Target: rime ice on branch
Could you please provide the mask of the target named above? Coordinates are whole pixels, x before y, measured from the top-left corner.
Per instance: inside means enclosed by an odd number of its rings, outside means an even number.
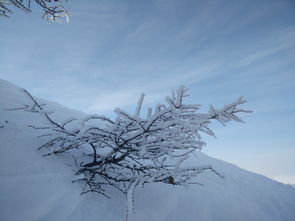
[[[37,112],[47,120],[48,124],[43,127],[31,126],[36,129],[44,130],[44,136],[48,136],[49,140],[38,149],[47,149],[47,156],[67,152],[73,155],[78,166],[76,174],[81,176],[74,182],[81,182],[85,184],[82,193],[96,192],[108,197],[105,186],[110,186],[124,193],[127,197],[129,214],[133,211],[134,190],[139,186],[149,183],[162,183],[182,186],[196,183],[194,178],[199,174],[205,171],[211,171],[219,175],[211,166],[193,167],[187,167],[183,164],[193,152],[201,149],[205,144],[200,133],[216,136],[209,126],[212,120],[216,120],[224,125],[230,121],[244,122],[236,115],[241,112],[250,113],[239,106],[247,102],[241,97],[233,103],[217,109],[210,105],[208,113],[197,113],[200,105],[194,104],[185,104],[184,99],[188,96],[186,88],[183,86],[166,98],[166,104],[157,104],[154,109],[149,108],[145,117],[141,114],[144,95],[141,95],[134,114],[128,113],[118,108],[114,111],[118,116],[114,119],[98,115],[90,115],[80,120],[72,118],[61,122],[56,122],[32,96],[25,89],[24,92],[32,103],[21,108],[27,111]],[[74,128],[70,125],[75,121],[79,123],[79,127]]]
[[[22,10],[27,13],[31,12],[31,3],[34,2],[39,6],[41,7],[44,13],[43,14],[43,18],[45,18],[48,20],[56,21],[61,22],[64,18],[68,23],[69,21],[69,14],[62,4],[63,0],[0,0],[0,16],[9,17],[13,12],[11,8],[11,6],[13,6]]]

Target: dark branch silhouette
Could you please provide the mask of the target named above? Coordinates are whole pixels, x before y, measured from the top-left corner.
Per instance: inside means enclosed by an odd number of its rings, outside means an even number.
[[[80,177],[72,182],[84,183],[82,194],[91,192],[101,194],[108,197],[106,186],[113,187],[126,195],[129,207],[128,211],[133,212],[134,190],[138,187],[150,183],[163,183],[172,185],[183,186],[191,184],[198,184],[194,178],[205,171],[210,171],[222,177],[211,165],[197,166],[187,165],[187,161],[195,151],[201,150],[205,143],[202,139],[201,133],[216,136],[209,126],[212,120],[216,120],[224,125],[230,121],[244,122],[236,115],[243,112],[251,112],[238,108],[247,101],[241,97],[231,104],[216,110],[211,104],[207,113],[198,113],[200,105],[192,104],[184,104],[184,98],[188,96],[186,88],[183,86],[166,98],[166,104],[157,104],[153,111],[150,107],[145,118],[141,114],[144,95],[141,95],[134,114],[130,114],[118,108],[115,111],[118,116],[114,119],[110,119],[106,116],[90,115],[80,120],[73,118],[60,122],[54,120],[28,91],[23,90],[31,102],[20,108],[16,108],[13,110],[22,110],[40,114],[43,118],[47,120],[48,124],[41,127],[31,126],[34,130],[44,130],[44,136],[48,136],[48,141],[38,148],[47,151],[46,156],[65,153],[70,153],[75,161],[76,169],[75,173]],[[79,127],[72,127],[73,122],[79,123]]]
[[[61,22],[64,18],[68,23],[69,19],[69,14],[63,5],[63,0],[0,0],[0,16],[9,17],[13,14],[13,9],[11,8],[17,8],[27,13],[31,13],[31,3],[34,2],[40,7],[41,7],[43,11],[43,15],[42,17],[47,19],[48,20],[58,21]]]

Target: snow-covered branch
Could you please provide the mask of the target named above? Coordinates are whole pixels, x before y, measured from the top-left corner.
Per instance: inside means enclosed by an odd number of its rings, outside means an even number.
[[[140,97],[134,114],[130,114],[120,109],[116,109],[117,116],[114,120],[105,116],[95,115],[89,115],[82,119],[71,118],[59,123],[55,121],[33,97],[28,92],[23,90],[31,102],[20,109],[37,113],[47,120],[48,124],[43,127],[32,127],[35,129],[44,130],[44,135],[49,137],[48,141],[38,148],[47,150],[46,155],[58,154],[67,152],[73,155],[78,166],[76,174],[82,177],[74,181],[85,183],[83,193],[96,192],[108,196],[105,186],[111,186],[125,194],[129,203],[133,202],[133,196],[135,188],[150,183],[161,183],[184,186],[196,183],[195,178],[204,171],[211,171],[222,177],[211,165],[191,167],[184,166],[187,160],[194,152],[202,149],[206,143],[202,139],[202,133],[215,136],[209,125],[214,119],[225,125],[230,121],[243,122],[236,114],[250,112],[239,107],[246,102],[242,97],[231,104],[227,105],[220,109],[214,108],[211,104],[207,113],[198,113],[200,105],[196,104],[185,104],[184,101],[188,91],[183,85],[177,91],[173,91],[171,96],[166,97],[166,103],[156,105],[154,109],[148,107],[148,113],[145,117],[141,114],[144,95]],[[71,127],[71,123],[79,121],[79,128]],[[131,204],[128,209],[134,210]]]

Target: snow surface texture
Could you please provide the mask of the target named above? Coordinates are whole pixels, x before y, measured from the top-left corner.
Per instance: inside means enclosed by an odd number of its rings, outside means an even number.
[[[124,221],[126,213],[126,202],[124,196],[117,192],[112,192],[110,199],[94,194],[80,195],[82,187],[80,184],[71,184],[75,178],[66,156],[41,157],[42,153],[36,149],[44,142],[44,138],[37,138],[38,132],[26,126],[32,124],[41,126],[44,120],[35,114],[21,111],[8,111],[4,109],[19,107],[27,102],[27,98],[17,87],[6,81],[0,79],[0,221],[45,221],[50,220],[61,221],[65,220],[72,221],[86,220],[91,221]],[[138,189],[135,193],[135,214],[128,219],[139,221],[200,221],[257,220],[264,221],[295,220],[295,188],[269,179],[265,177],[239,168],[231,164],[211,158],[198,151],[194,165],[210,165],[223,175],[225,180],[210,172],[201,174],[197,181],[205,186],[194,185],[187,189],[167,184],[154,184],[146,185],[144,189]],[[46,110],[52,110],[54,118],[60,120],[73,116],[82,117],[82,112],[72,110],[55,103],[39,99],[39,102],[47,104]]]

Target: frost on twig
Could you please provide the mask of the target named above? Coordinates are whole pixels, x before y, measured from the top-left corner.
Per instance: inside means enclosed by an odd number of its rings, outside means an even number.
[[[69,14],[63,5],[63,0],[0,0],[0,16],[9,17],[13,12],[11,8],[12,6],[20,9],[27,13],[31,13],[31,3],[34,2],[40,7],[41,7],[43,11],[43,15],[42,17],[48,20],[60,22],[69,22]]]
[[[45,149],[47,156],[67,152],[74,156],[76,168],[76,174],[79,178],[74,181],[84,183],[83,193],[96,192],[108,197],[107,186],[114,188],[125,194],[128,202],[128,214],[130,215],[133,211],[134,192],[137,187],[152,183],[161,183],[178,186],[186,186],[192,184],[199,184],[195,179],[201,172],[210,171],[221,177],[223,176],[209,165],[201,166],[187,166],[185,163],[194,152],[202,149],[206,143],[202,140],[202,134],[215,135],[209,126],[212,121],[216,120],[224,125],[230,121],[243,122],[236,114],[251,112],[240,108],[246,101],[241,97],[234,102],[219,109],[210,105],[208,113],[198,113],[200,105],[196,104],[185,104],[184,100],[188,95],[188,90],[183,86],[166,98],[166,103],[157,105],[153,108],[148,108],[147,115],[141,114],[144,95],[140,97],[134,115],[119,109],[115,109],[116,119],[111,119],[105,116],[95,115],[90,115],[81,119],[71,118],[62,122],[55,121],[34,98],[25,90],[23,91],[31,101],[20,109],[37,113],[47,120],[48,124],[43,127],[32,127],[38,130],[44,130],[44,135],[49,139],[38,149]],[[78,127],[72,127],[71,123],[79,121]]]

